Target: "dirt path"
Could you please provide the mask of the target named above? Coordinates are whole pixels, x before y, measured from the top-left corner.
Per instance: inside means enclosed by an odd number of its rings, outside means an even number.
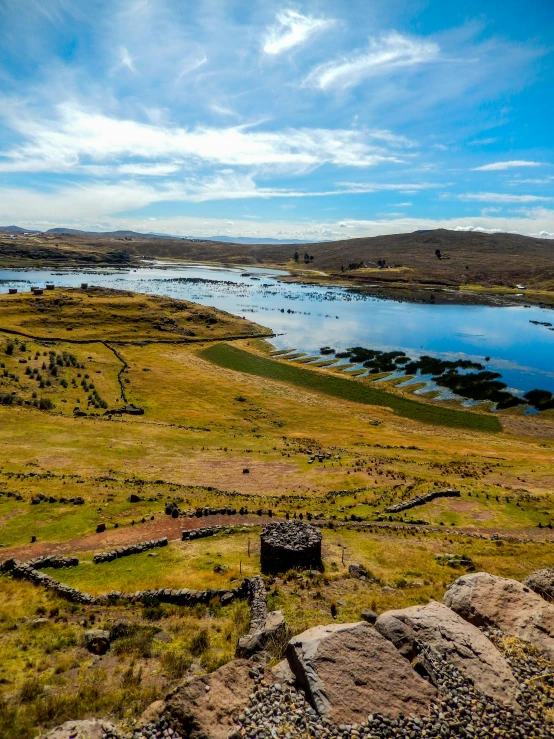
[[[61,542],[37,542],[33,544],[2,548],[0,558],[4,560],[14,557],[24,561],[40,556],[53,554],[63,556],[74,555],[81,552],[100,552],[127,545],[158,538],[166,537],[170,540],[180,540],[182,531],[217,525],[264,524],[273,520],[266,516],[208,516],[197,518],[180,518],[174,519],[164,514],[153,521],[148,520],[145,524],[139,523],[124,528],[110,529],[101,533],[96,533],[77,539]]]

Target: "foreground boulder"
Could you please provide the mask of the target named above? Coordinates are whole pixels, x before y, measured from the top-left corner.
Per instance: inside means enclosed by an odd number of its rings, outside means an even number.
[[[45,735],[43,735],[44,739],[121,739],[122,735],[111,723],[104,721],[94,719],[92,720],[84,720],[68,721],[61,725],[53,729]]]
[[[167,696],[162,715],[180,735],[189,739],[226,739],[234,727],[233,716],[238,714],[249,705],[249,696],[254,691],[256,669],[250,661],[240,659],[228,663],[210,674],[193,678],[178,687]],[[267,673],[266,682],[272,682],[271,674]]]
[[[533,572],[525,579],[523,584],[538,594],[546,600],[550,601],[554,601],[554,568],[547,569],[543,569]]]
[[[392,642],[407,659],[412,660],[423,653],[426,648],[433,650],[435,654],[457,668],[464,677],[469,678],[479,691],[508,705],[515,706],[517,683],[509,666],[504,657],[481,631],[441,603],[432,602],[424,606],[416,606],[387,612],[379,616],[375,624],[376,630]],[[425,669],[425,658],[423,657],[421,669]]]
[[[368,714],[379,712],[396,717],[403,713],[409,715],[426,715],[437,696],[437,690],[414,671],[406,660],[402,658],[392,644],[366,622],[348,624],[336,624],[314,627],[293,638],[288,644],[286,654],[291,669],[300,685],[304,688],[311,703],[320,715],[340,724],[366,722]]]
[[[546,654],[550,660],[554,660],[554,605],[549,604],[540,596],[521,583],[514,580],[495,576],[482,572],[458,578],[447,590],[443,599],[443,603],[474,625],[498,628],[508,635],[517,637],[532,644]]]

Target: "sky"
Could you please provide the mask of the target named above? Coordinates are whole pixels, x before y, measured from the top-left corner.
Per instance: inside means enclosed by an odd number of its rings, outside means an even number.
[[[286,3],[269,0],[0,0],[0,224],[40,229],[61,226],[98,231],[122,229],[187,236],[244,236],[257,238],[328,240],[438,228],[514,232],[554,239],[554,4],[553,0],[318,0]]]

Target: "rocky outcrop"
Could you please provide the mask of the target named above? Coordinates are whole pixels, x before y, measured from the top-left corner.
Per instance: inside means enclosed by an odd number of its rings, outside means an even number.
[[[424,606],[415,606],[399,610],[388,611],[379,616],[375,624],[376,630],[392,642],[402,655],[411,661],[418,658],[420,662],[419,669],[427,672],[432,680],[436,682],[431,670],[427,667],[425,657],[427,650],[432,650],[440,658],[451,664],[481,692],[506,704],[516,706],[517,683],[508,664],[502,655],[492,643],[481,631],[443,604],[436,602],[432,602]]]
[[[100,563],[112,561],[118,558],[141,553],[155,548],[167,546],[168,542],[167,536],[163,538],[141,542],[134,544],[122,547],[106,552],[93,554],[93,562],[97,564]]]
[[[122,739],[122,735],[110,722],[94,719],[90,720],[86,720],[68,721],[61,725],[53,729],[45,735],[40,735],[45,739]]]
[[[525,585],[514,580],[495,576],[482,572],[459,577],[446,591],[443,602],[466,620],[477,626],[493,627],[501,630],[504,634],[517,637],[532,644],[547,655],[550,660],[554,660],[554,607]]]
[[[260,576],[248,579],[248,597],[251,609],[251,620],[249,633],[239,639],[236,648],[236,657],[250,657],[265,650],[268,646],[277,645],[286,638],[287,628],[283,614],[279,611],[269,612],[267,605],[267,595],[263,581]]]
[[[319,715],[338,723],[361,723],[366,722],[368,714],[379,712],[396,717],[402,714],[419,716],[428,714],[432,702],[438,697],[436,689],[416,673],[390,642],[366,622],[349,624],[336,624],[314,627],[293,638],[288,644],[286,655],[291,669],[300,685],[304,688],[310,701]]]
[[[523,584],[538,594],[546,600],[552,602],[554,601],[554,568],[542,569],[534,572],[525,579]]]
[[[176,732],[188,739],[227,739],[234,726],[233,716],[237,715],[248,706],[250,696],[255,688],[256,680],[263,668],[256,667],[249,661],[240,659],[229,663],[207,675],[190,679],[167,696],[162,715]],[[269,672],[265,677],[266,682],[273,681]]]
[[[440,491],[434,491],[414,497],[407,501],[385,508],[385,512],[390,513],[395,513],[428,503],[438,498],[445,497],[460,497],[460,491],[452,489],[448,489]]]
[[[272,573],[284,572],[290,569],[298,568],[307,569],[321,569],[322,565],[321,548],[322,534],[314,525],[298,522],[277,522],[265,525],[261,535],[261,568],[263,572]]]

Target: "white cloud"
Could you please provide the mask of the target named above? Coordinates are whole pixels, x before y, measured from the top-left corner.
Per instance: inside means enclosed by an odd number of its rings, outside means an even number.
[[[343,57],[321,65],[315,68],[305,79],[304,85],[317,87],[324,91],[334,88],[343,89],[360,84],[364,79],[380,75],[388,74],[399,69],[413,67],[438,60],[440,52],[438,44],[427,40],[409,37],[394,31],[383,35],[377,39],[370,39],[369,50],[365,52]]]
[[[120,159],[132,158],[159,163],[171,163],[176,159],[210,163],[228,166],[274,166],[300,170],[312,169],[325,164],[355,167],[368,167],[383,162],[400,162],[399,156],[391,154],[384,144],[399,145],[406,140],[382,130],[373,132],[365,130],[292,128],[276,131],[252,130],[245,126],[221,128],[197,127],[192,129],[150,124],[107,117],[103,114],[87,112],[70,104],[58,106],[59,118],[53,121],[26,117],[21,113],[10,120],[11,125],[27,142],[8,151],[0,152],[0,171],[65,171],[77,168],[88,161],[118,163]]]
[[[119,63],[115,69],[118,69],[123,67],[134,73],[136,72],[133,58],[126,47],[122,46],[119,52]]]
[[[262,47],[265,53],[271,55],[277,55],[305,42],[311,36],[329,28],[336,22],[332,19],[323,19],[306,16],[289,9],[277,13],[277,23],[269,29]]]
[[[527,203],[542,202],[552,200],[550,197],[531,195],[514,195],[501,193],[481,192],[476,193],[466,193],[458,195],[457,197],[462,200],[513,204],[514,203]]]
[[[512,160],[510,161],[501,161],[488,164],[474,168],[473,171],[500,171],[522,167],[533,167],[542,166],[541,162],[522,160]]]

